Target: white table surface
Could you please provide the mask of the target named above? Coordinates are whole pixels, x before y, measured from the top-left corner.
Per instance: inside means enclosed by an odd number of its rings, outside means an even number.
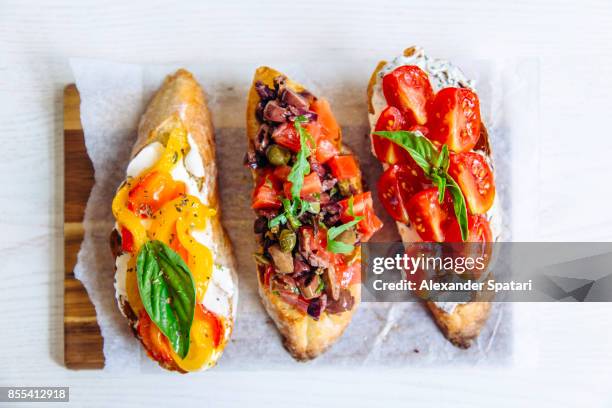
[[[251,1],[172,2],[0,1],[0,254],[3,262],[0,289],[0,385],[54,385],[71,387],[71,406],[145,406],[187,403],[208,406],[316,405],[341,406],[421,405],[426,406],[612,406],[612,307],[608,304],[516,304],[517,330],[524,327],[514,366],[495,368],[454,367],[406,368],[399,370],[310,371],[299,368],[289,372],[213,372],[196,382],[188,376],[148,375],[127,378],[93,371],[70,371],[63,367],[62,309],[63,293],[63,215],[62,90],[72,80],[67,58],[77,56],[141,63],[203,62],[209,60],[239,63],[243,60],[278,60],[280,54],[295,61],[347,58],[374,61],[395,54],[409,44],[421,44],[437,56],[463,55],[479,58],[495,58],[503,55],[539,57],[540,69],[540,170],[538,175],[541,191],[537,199],[536,240],[582,241],[609,240],[612,236],[611,194],[609,184],[612,135],[609,130],[612,87],[612,6],[609,1],[452,1],[406,2],[372,1],[322,2],[311,0],[299,3]]]

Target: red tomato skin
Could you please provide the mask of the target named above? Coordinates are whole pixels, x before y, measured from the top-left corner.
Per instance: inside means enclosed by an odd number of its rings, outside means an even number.
[[[425,125],[428,120],[427,108],[430,102],[433,98],[433,91],[427,74],[417,66],[411,65],[405,65],[397,68],[383,77],[383,92],[389,105],[394,106],[401,110],[409,121],[409,124]]]
[[[281,183],[285,181],[286,181],[287,177],[291,170],[291,167],[287,165],[282,165],[284,166],[279,166],[275,167],[272,173],[272,174],[276,181],[281,182]]]
[[[215,349],[221,344],[223,335],[223,326],[220,320],[214,313],[209,310],[202,304],[198,304],[198,306],[196,309],[196,318],[206,321],[209,326],[211,330],[212,338]]]
[[[388,214],[395,220],[404,223],[409,223],[408,214],[406,210],[406,204],[411,197],[415,194],[431,184],[426,178],[421,169],[415,165],[411,166],[406,164],[396,164],[388,168],[383,174],[378,181],[377,186],[378,197]]]
[[[121,227],[121,236],[122,250],[125,252],[133,253],[134,249],[134,242],[132,233],[126,228],[125,227]]]
[[[345,155],[341,156],[336,156],[329,160],[328,164],[334,177],[339,180],[343,180],[361,176],[360,175],[360,172],[356,161],[353,155]]]
[[[471,242],[475,243],[480,242],[492,242],[492,234],[489,223],[483,215],[468,215],[468,238],[466,242]],[[461,232],[458,223],[456,221],[449,223],[445,234],[446,236],[446,242],[453,243],[462,243]]]
[[[298,152],[301,147],[300,139],[296,129],[293,122],[287,122],[282,124],[275,129],[272,134],[272,138],[277,144],[286,148],[294,152]]]
[[[282,206],[279,196],[280,194],[277,187],[277,184],[272,176],[266,173],[260,176],[260,179],[252,193],[252,208],[256,210],[263,209],[278,209]]]
[[[342,223],[353,221],[356,216],[361,216],[365,217],[357,224],[357,230],[361,235],[361,242],[367,242],[383,225],[382,221],[374,213],[371,193],[370,191],[353,196],[353,216],[348,213],[349,209],[349,199],[345,199],[338,202],[338,203],[342,208],[340,219]]]
[[[493,204],[495,196],[495,186],[493,173],[484,156],[478,153],[472,152],[456,154],[450,154],[449,175],[458,183],[464,195],[468,209],[471,214],[483,214],[487,212]]]
[[[315,154],[316,158],[319,163],[323,164],[339,154],[338,148],[330,141],[326,139],[321,139],[318,143]]]
[[[337,144],[339,142],[341,134],[340,128],[331,110],[331,108],[327,100],[323,99],[316,99],[311,104],[309,108],[317,114],[317,122],[321,128],[322,137],[323,137]]]
[[[185,182],[173,180],[170,174],[153,171],[144,176],[137,185],[132,188],[128,194],[128,208],[132,211],[138,214],[143,218],[147,218],[159,210],[165,203],[185,194],[186,190]]]
[[[322,185],[319,177],[317,173],[313,172],[304,177],[304,182],[302,188],[300,192],[300,197],[305,198],[313,194],[322,192]],[[286,181],[283,185],[284,194],[286,198],[291,198],[291,192],[292,182]]]
[[[144,308],[139,314],[137,331],[140,338],[149,355],[156,361],[168,364],[173,363],[173,361],[170,350],[170,345],[166,336],[162,334],[155,324],[151,320]]]
[[[402,148],[388,139],[372,134],[372,143],[375,156],[382,162],[391,164],[400,163],[408,163],[413,160],[408,153]],[[408,126],[402,112],[397,108],[393,106],[388,106],[381,113],[375,127],[375,131],[387,131],[408,130]]]
[[[430,132],[428,136],[435,144],[439,146],[447,144],[450,150],[457,153],[466,152],[470,151],[476,144],[480,136],[481,119],[478,96],[472,90],[465,88],[444,88],[437,93],[431,105],[430,112],[430,121],[429,126]]]
[[[422,240],[428,242],[445,242],[445,227],[449,221],[449,217],[454,217],[450,211],[452,211],[452,204],[449,199],[450,194],[445,194],[445,200],[441,205],[439,202],[438,188],[428,188],[414,195],[408,202],[406,206],[410,221],[413,227],[418,233]]]
[[[336,275],[339,280],[338,285],[344,289],[353,284],[357,284],[361,282],[361,262],[355,262],[348,264],[342,261],[338,261],[335,266],[336,270]]]

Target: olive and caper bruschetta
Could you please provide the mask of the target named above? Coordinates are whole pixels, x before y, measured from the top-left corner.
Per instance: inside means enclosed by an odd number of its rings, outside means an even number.
[[[364,191],[357,158],[342,144],[341,131],[327,101],[316,97],[301,85],[269,67],[259,67],[255,73],[247,104],[247,128],[248,150],[244,162],[252,171],[254,183],[252,207],[256,214],[254,229],[258,249],[255,255],[260,296],[266,309],[284,338],[285,347],[298,360],[310,359],[319,355],[339,338],[349,323],[360,301],[361,243],[366,241],[383,225],[373,211],[371,193]]]

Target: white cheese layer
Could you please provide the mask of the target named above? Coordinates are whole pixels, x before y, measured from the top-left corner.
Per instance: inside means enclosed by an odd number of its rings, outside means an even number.
[[[434,93],[446,87],[466,87],[475,91],[474,81],[467,79],[461,70],[446,60],[432,58],[426,55],[423,49],[419,47],[415,51],[413,55],[409,56],[400,55],[391,61],[386,63],[377,75],[373,90],[371,102],[375,112],[369,114],[370,128],[374,130],[381,113],[388,105],[382,89],[382,78],[400,66],[409,65],[416,65],[428,74]],[[498,199],[496,194],[492,207],[484,215],[489,222],[494,242],[499,240],[501,228],[501,220]],[[405,246],[415,242],[423,242],[418,233],[412,226],[397,222],[398,231]],[[447,313],[452,313],[457,305],[466,302],[434,302],[438,307]],[[483,152],[476,151],[484,157],[493,171],[494,169],[490,160]],[[388,168],[389,164],[383,163],[384,171]],[[373,144],[371,148],[374,155]],[[490,263],[489,269],[494,264]]]
[[[212,277],[210,281],[202,303],[207,309],[218,315],[232,320],[232,300],[235,293],[235,287],[231,270],[227,267],[214,262]],[[174,167],[171,172],[173,179],[183,181],[186,185],[188,194],[198,197],[203,204],[208,205],[208,195],[204,189],[208,183],[202,183],[203,189],[198,188],[198,182],[194,177],[205,177],[204,166],[197,146],[191,135],[188,135],[189,151]],[[159,142],[154,142],[144,147],[130,162],[127,169],[127,177],[136,177],[153,166],[160,159],[165,147]],[[131,257],[130,253],[125,253],[116,258],[115,290],[117,296],[127,297],[125,285],[128,263]],[[192,236],[200,243],[210,249],[214,256],[217,252],[217,245],[213,238],[211,226],[208,222],[206,228],[192,231]],[[142,220],[143,224],[150,220]]]

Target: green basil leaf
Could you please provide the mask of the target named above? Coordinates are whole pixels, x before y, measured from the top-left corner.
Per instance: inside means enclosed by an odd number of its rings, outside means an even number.
[[[190,342],[189,336],[195,310],[195,286],[193,277],[188,267],[180,256],[164,243],[154,240],[146,243],[140,250],[137,257],[137,279],[140,296],[146,311],[153,322],[168,339],[173,349],[181,358],[185,358],[189,350]]]
[[[468,222],[467,209],[464,197],[462,192],[459,186],[453,178],[449,174],[446,179],[447,185],[446,187],[452,196],[453,200],[453,204],[454,210],[461,232],[462,240],[465,241],[468,239]]]
[[[449,157],[449,153],[448,146],[444,143],[440,152],[439,157],[439,163],[438,167],[440,168],[442,172],[447,173],[450,162]]]
[[[268,226],[269,228],[273,228],[279,225],[285,224],[287,223],[287,219],[284,213],[282,213],[268,221]]]
[[[432,174],[432,168],[438,160],[438,152],[434,145],[425,137],[420,134],[421,133],[406,131],[378,131],[373,134],[389,139],[407,151],[418,165],[422,168],[426,175]]]
[[[345,254],[349,254],[354,250],[354,246],[338,241],[328,241],[327,248],[327,250],[334,253]]]
[[[308,120],[303,116],[298,116],[294,122],[294,126],[299,135],[301,147],[299,152],[297,153],[295,161],[287,178],[292,184],[291,189],[291,195],[294,200],[300,199],[300,194],[303,184],[305,175],[310,174],[310,165],[307,159],[311,153],[307,142],[312,139],[309,133],[300,125]]]

